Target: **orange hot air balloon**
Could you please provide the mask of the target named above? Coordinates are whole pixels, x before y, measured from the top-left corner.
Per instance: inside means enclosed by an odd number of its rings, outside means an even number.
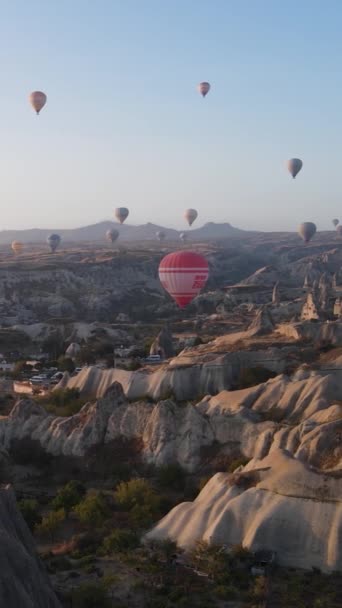
[[[21,253],[23,249],[23,245],[21,242],[17,241],[13,241],[11,245],[11,247],[14,253],[17,254]]]
[[[206,283],[208,278],[209,272],[208,262],[203,256],[191,251],[179,251],[166,255],[159,264],[159,276],[161,284],[176,302],[181,309],[192,301],[199,293]]]
[[[210,83],[208,82],[202,82],[198,84],[197,88],[200,94],[204,97],[207,95],[211,87]]]
[[[30,94],[29,99],[31,105],[38,115],[41,110],[44,106],[46,104],[47,98],[46,94],[40,91],[35,91]]]
[[[197,210],[193,209],[189,208],[191,209],[187,209],[184,213],[184,217],[190,226],[191,226],[198,216],[198,214]]]

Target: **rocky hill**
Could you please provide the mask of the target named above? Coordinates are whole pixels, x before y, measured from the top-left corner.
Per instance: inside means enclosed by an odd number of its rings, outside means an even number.
[[[62,608],[53,591],[47,574],[37,556],[34,541],[25,522],[17,508],[14,492],[9,486],[0,486],[0,561],[1,573],[0,596],[0,605],[4,608]]]
[[[232,475],[219,473],[211,479],[193,503],[183,503],[174,508],[146,537],[150,540],[163,540],[170,537],[186,550],[193,545],[196,538],[211,543],[230,545],[242,544],[256,551],[266,547],[276,552],[280,565],[301,568],[315,567],[327,571],[342,570],[342,546],[340,540],[342,532],[342,479],[310,468],[283,450],[278,450],[262,460],[253,460],[241,471]]]

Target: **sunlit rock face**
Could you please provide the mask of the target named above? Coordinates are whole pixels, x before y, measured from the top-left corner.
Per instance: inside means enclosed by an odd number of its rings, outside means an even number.
[[[277,560],[281,565],[309,569],[316,567],[328,572],[342,569],[342,479],[309,468],[284,450],[276,450],[263,460],[253,460],[238,474],[219,473],[211,478],[194,502],[181,503],[170,511],[147,535],[148,540],[162,540],[169,538],[185,549],[191,548],[198,539],[212,543],[228,545],[242,544],[254,550],[267,548],[277,552]]]

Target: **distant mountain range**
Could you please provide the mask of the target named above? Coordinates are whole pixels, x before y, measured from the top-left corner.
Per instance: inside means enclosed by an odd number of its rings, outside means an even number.
[[[188,234],[189,240],[214,240],[247,235],[250,233],[234,227],[227,223],[218,223],[208,222],[199,228],[188,230],[180,230],[170,229],[150,223],[134,226],[127,224],[121,225],[117,223],[109,221],[104,221],[99,223],[83,227],[73,229],[55,230],[42,229],[10,230],[0,231],[0,244],[10,244],[14,239],[26,243],[38,243],[45,242],[47,237],[52,233],[56,232],[61,236],[64,242],[70,242],[103,241],[107,230],[114,227],[120,232],[120,241],[133,241],[152,240],[156,239],[156,231],[164,231],[166,235],[166,240],[178,240],[181,233],[183,232]]]

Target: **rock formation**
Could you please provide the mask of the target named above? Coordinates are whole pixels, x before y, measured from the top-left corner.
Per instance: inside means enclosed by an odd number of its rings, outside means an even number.
[[[0,486],[0,606],[4,608],[62,608],[52,589],[47,575],[40,561],[37,556],[33,539],[26,524],[17,508],[14,493],[9,486]]]
[[[338,405],[341,392],[338,372],[325,375],[302,370],[290,378],[282,375],[254,387],[233,391],[224,391],[213,397],[207,396],[196,404],[190,403],[179,405],[169,398],[155,403],[143,401],[130,403],[126,400],[120,383],[114,383],[100,400],[85,405],[78,414],[65,418],[57,417],[47,413],[44,408],[29,400],[19,400],[9,416],[0,419],[0,448],[11,450],[12,441],[27,438],[39,441],[44,449],[55,455],[85,456],[90,448],[102,445],[118,438],[141,440],[142,447],[141,456],[144,460],[159,466],[173,462],[177,462],[190,471],[194,471],[202,462],[202,450],[209,446],[216,446],[215,450],[224,454],[242,454],[249,458],[256,457],[261,458],[277,447],[286,448],[303,460],[325,469],[339,467],[342,462],[342,445],[340,438],[342,427],[342,406]],[[312,424],[309,430],[306,423],[310,420]]]
[[[148,540],[172,539],[185,549],[191,548],[196,540],[203,540],[212,543],[230,545],[242,544],[253,550],[268,549],[276,551],[278,561],[281,565],[309,569],[315,567],[327,572],[342,569],[342,478],[325,475],[306,466],[284,450],[277,450],[261,461],[253,460],[241,472],[230,475],[226,473],[217,473],[206,485],[194,502],[183,503],[177,506],[146,535]]]
[[[274,329],[274,323],[271,314],[269,310],[266,306],[261,307],[256,316],[256,317],[251,324],[248,329],[248,334],[251,336],[255,336],[267,334],[272,333]]]
[[[174,351],[173,344],[172,335],[168,327],[164,326],[152,344],[150,350],[150,355],[160,355],[161,359],[166,359],[170,358],[174,356]]]
[[[272,294],[272,305],[277,306],[279,306],[280,302],[280,296],[279,281],[275,283]]]
[[[301,314],[301,318],[303,321],[314,320],[318,320],[320,317],[319,309],[319,305],[313,293],[309,292],[307,295],[306,300],[302,308]]]

